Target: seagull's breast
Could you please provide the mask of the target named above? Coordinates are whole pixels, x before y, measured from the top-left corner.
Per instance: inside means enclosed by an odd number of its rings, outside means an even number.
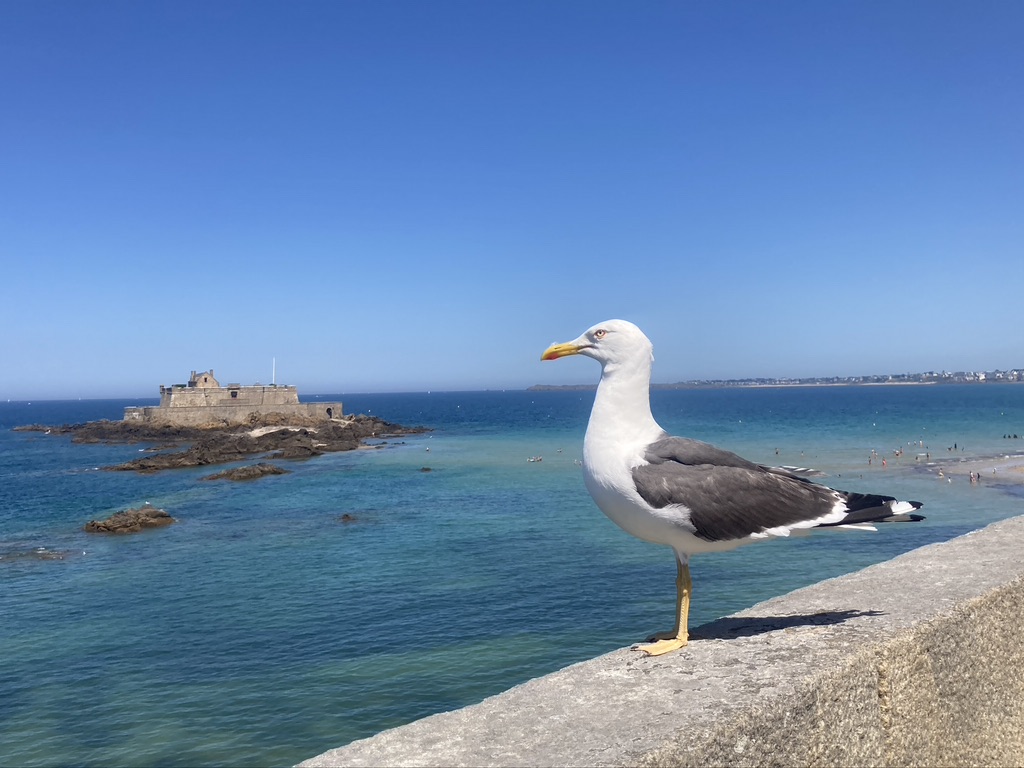
[[[655,509],[639,495],[633,476],[633,469],[648,463],[646,455],[651,444],[666,437],[666,433],[652,417],[649,402],[650,360],[648,349],[646,358],[604,368],[584,440],[584,478],[586,486],[595,502],[608,518],[628,533],[645,541],[671,546],[678,553],[695,553],[709,550],[709,543],[696,538],[687,506],[678,503]]]
[[[686,526],[689,511],[684,508],[656,510],[644,501],[637,491],[632,476],[632,469],[647,462],[642,455],[648,441],[631,445],[616,444],[606,440],[594,439],[588,434],[584,444],[583,470],[585,484],[595,502],[605,515],[621,528],[635,537],[654,543],[673,545],[682,537],[693,538]]]

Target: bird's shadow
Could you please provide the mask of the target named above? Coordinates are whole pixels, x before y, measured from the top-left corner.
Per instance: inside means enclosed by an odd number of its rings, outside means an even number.
[[[781,616],[749,617],[725,617],[700,626],[690,633],[690,639],[696,640],[707,639],[715,639],[728,640],[759,635],[774,631],[797,627],[814,626],[826,626],[840,624],[852,619],[882,615],[880,611],[843,610]]]

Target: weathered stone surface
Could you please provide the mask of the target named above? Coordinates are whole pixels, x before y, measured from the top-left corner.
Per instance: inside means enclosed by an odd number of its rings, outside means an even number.
[[[272,464],[265,462],[260,462],[254,465],[248,465],[227,470],[203,477],[202,480],[219,480],[223,479],[235,481],[245,481],[257,479],[269,475],[273,475],[290,474],[289,470],[284,469]]]
[[[531,681],[473,706],[433,716],[330,751],[302,763],[307,768],[330,766],[797,766],[1024,765],[1024,636],[1019,627],[1024,610],[1024,518],[1012,518],[946,543],[927,546],[847,576],[818,583],[695,629],[698,638],[678,652],[651,659],[626,648]]]
[[[177,521],[169,513],[164,510],[147,505],[139,508],[120,511],[101,521],[92,520],[84,526],[84,530],[91,533],[107,533],[122,534],[139,532],[145,528],[159,527],[169,525]]]
[[[364,415],[326,421],[320,420],[314,425],[283,425],[280,414],[268,414],[265,420],[253,422],[245,426],[225,426],[216,424],[203,427],[163,426],[131,421],[103,421],[57,426],[32,425],[15,428],[21,431],[39,431],[54,435],[71,435],[74,442],[89,443],[101,442],[118,443],[154,442],[162,445],[163,451],[140,457],[123,464],[104,468],[110,470],[152,472],[167,469],[233,463],[259,454],[272,459],[303,459],[326,453],[356,449],[367,438],[421,433],[429,430],[423,427],[405,427]],[[184,443],[190,444],[187,449],[173,452],[165,449]]]

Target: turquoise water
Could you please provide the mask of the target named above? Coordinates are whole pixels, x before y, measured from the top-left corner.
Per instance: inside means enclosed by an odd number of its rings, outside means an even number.
[[[9,431],[14,425],[119,418],[126,401],[0,403],[0,764],[32,766],[287,766],[327,749],[434,712],[464,706],[538,675],[625,645],[672,623],[675,567],[669,551],[634,540],[610,524],[590,502],[578,465],[592,392],[478,392],[392,395],[323,395],[346,402],[346,409],[434,430],[368,449],[284,464],[294,472],[245,484],[198,482],[209,470],[181,470],[145,476],[96,469],[137,456],[141,446],[72,445],[67,438]],[[1024,435],[1024,385],[655,391],[654,414],[670,431],[714,442],[761,462],[819,467],[835,486],[923,500],[928,521],[884,528],[877,534],[834,531],[694,559],[693,626],[772,596],[1022,512],[1021,487],[986,476],[980,485],[938,479],[935,462],[1024,452],[1024,440],[1003,439],[1005,433]],[[103,538],[82,533],[84,522],[145,501],[166,508],[180,523],[129,537]],[[49,561],[19,555],[39,547],[67,552],[65,559]],[[867,464],[872,449],[888,462]]]

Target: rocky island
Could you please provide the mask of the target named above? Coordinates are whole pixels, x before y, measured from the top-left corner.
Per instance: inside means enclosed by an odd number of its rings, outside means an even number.
[[[265,418],[254,419],[247,425],[212,424],[203,426],[181,426],[130,421],[101,421],[57,426],[35,425],[16,427],[18,431],[37,431],[52,435],[69,435],[75,443],[153,443],[152,453],[124,463],[104,468],[113,471],[153,472],[166,469],[224,464],[242,461],[257,456],[268,459],[304,459],[330,452],[354,450],[371,438],[385,438],[427,432],[425,427],[405,427],[365,415],[320,420],[289,418],[270,414]]]
[[[18,431],[36,431],[51,435],[69,435],[75,443],[153,443],[148,455],[104,469],[115,471],[153,472],[166,469],[235,463],[255,456],[267,459],[305,459],[325,453],[357,449],[369,438],[387,438],[430,431],[423,427],[405,427],[365,415],[343,415],[342,402],[300,403],[294,386],[244,386],[236,384],[221,385],[210,370],[200,373],[193,370],[187,383],[160,387],[160,405],[151,407],[127,407],[122,421],[107,420],[59,426],[33,425],[14,427]],[[248,479],[284,471],[266,466],[228,479]]]
[[[91,520],[84,527],[84,531],[92,533],[117,534],[137,533],[145,528],[161,527],[177,522],[174,518],[164,510],[153,507],[148,504],[138,508],[120,511],[101,521]]]
[[[264,476],[271,475],[289,474],[290,471],[266,462],[260,462],[253,465],[247,465],[225,470],[199,479],[206,481],[218,480],[247,481],[257,479]]]

